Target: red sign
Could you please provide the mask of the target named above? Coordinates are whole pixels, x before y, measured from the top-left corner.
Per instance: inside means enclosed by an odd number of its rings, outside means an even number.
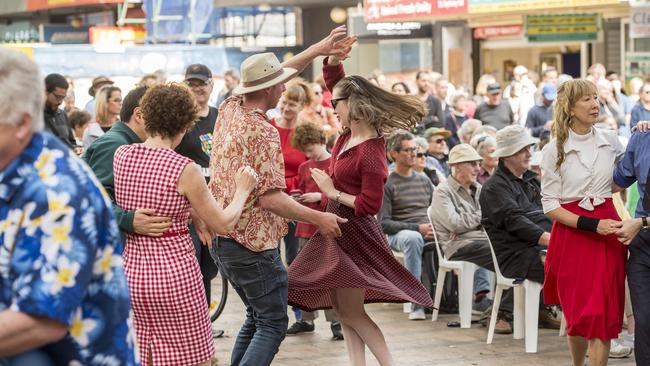
[[[107,4],[114,4],[123,3],[125,0],[27,0],[27,10],[31,11],[55,8],[78,6],[88,5]]]
[[[493,38],[506,37],[523,36],[523,25],[506,25],[504,26],[497,26],[481,27],[475,28],[473,33],[475,39],[484,39]]]
[[[364,6],[365,18],[367,22],[378,22],[400,20],[405,21],[426,18],[433,18],[467,13],[467,0],[364,0]]]

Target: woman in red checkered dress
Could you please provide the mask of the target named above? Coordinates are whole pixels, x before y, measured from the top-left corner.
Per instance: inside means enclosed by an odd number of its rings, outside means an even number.
[[[196,213],[193,217],[205,244],[210,242],[213,233],[225,233],[233,228],[256,181],[254,172],[248,166],[236,174],[237,190],[231,204],[222,210],[209,192],[199,167],[190,160],[178,154],[173,150],[196,119],[196,107],[194,99],[186,88],[174,84],[150,88],[142,99],[140,105],[149,138],[142,144],[124,145],[116,151],[114,162],[116,204],[126,210],[148,208],[156,210],[156,216],[168,217],[171,221],[170,229],[158,238],[128,233],[124,257],[124,265],[130,292],[139,351],[143,364],[164,365],[209,365],[215,352],[200,270],[187,226],[191,208]]]
[[[424,106],[416,97],[396,95],[373,85],[362,77],[348,76],[334,83],[332,104],[345,129],[333,149],[330,170],[331,176],[319,169],[311,169],[313,179],[328,199],[327,210],[349,220],[341,225],[342,237],[329,239],[317,232],[302,250],[289,268],[289,304],[309,311],[334,308],[341,323],[351,365],[365,365],[364,349],[367,345],[381,365],[392,365],[393,361],[381,331],[364,310],[364,303],[381,302],[410,302],[432,307],[432,300],[420,281],[411,275],[394,257],[379,223],[374,216],[380,209],[383,199],[383,186],[387,178],[384,134],[396,128],[411,129],[424,115]]]

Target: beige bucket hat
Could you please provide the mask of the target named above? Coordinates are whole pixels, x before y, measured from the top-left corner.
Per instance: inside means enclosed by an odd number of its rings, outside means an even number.
[[[451,165],[466,162],[480,161],[484,159],[476,152],[476,151],[471,145],[462,143],[455,146],[450,150],[448,164]]]
[[[521,126],[515,125],[508,126],[498,131],[496,135],[496,140],[497,146],[495,152],[491,155],[498,158],[511,156],[528,146],[536,144],[539,140],[536,138],[531,137],[527,130]]]
[[[267,88],[286,81],[298,73],[297,69],[290,68],[283,68],[277,57],[272,53],[263,53],[250,56],[241,64],[241,83],[232,92],[236,94],[246,94]]]

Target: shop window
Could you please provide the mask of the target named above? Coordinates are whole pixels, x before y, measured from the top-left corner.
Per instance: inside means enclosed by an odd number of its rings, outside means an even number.
[[[388,73],[407,72],[416,71],[422,69],[431,69],[432,65],[432,44],[430,39],[420,39],[418,40],[382,41],[379,42],[380,68],[383,72]]]

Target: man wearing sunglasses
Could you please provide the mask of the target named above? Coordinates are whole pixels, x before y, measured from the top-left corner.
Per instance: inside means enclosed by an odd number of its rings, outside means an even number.
[[[59,74],[54,73],[46,76],[45,81],[46,90],[45,91],[46,98],[45,99],[44,117],[45,125],[45,130],[52,133],[70,148],[75,150],[76,144],[74,135],[65,111],[59,108],[66,96],[69,85],[65,78]]]

